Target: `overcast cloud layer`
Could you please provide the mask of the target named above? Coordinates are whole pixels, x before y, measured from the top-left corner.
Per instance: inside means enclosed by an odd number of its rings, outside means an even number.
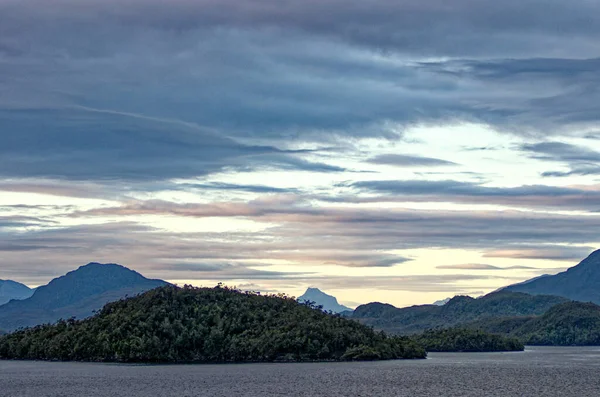
[[[600,205],[600,5],[597,1],[513,0],[498,2],[484,0],[320,1],[156,0],[0,0],[0,277],[37,285],[89,261],[119,262],[154,277],[206,285],[222,281],[258,289],[298,294],[309,285],[330,289],[346,301],[386,300],[399,305],[430,302],[457,293],[479,293],[575,264],[599,245]]]

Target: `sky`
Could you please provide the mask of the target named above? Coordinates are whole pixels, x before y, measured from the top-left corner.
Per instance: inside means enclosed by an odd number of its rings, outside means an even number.
[[[556,273],[576,264],[600,245],[600,3],[594,0],[453,0],[295,0],[171,0],[0,0],[0,277],[36,286],[89,262],[119,263],[150,277],[207,287],[221,282],[243,289],[299,295],[309,286],[318,287],[350,306],[378,300],[400,306],[428,303],[458,294],[478,295],[543,274]]]

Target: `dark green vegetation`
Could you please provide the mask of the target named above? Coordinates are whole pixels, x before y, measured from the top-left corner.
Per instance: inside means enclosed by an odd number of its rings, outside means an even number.
[[[388,333],[409,334],[422,332],[429,329],[444,328],[459,326],[482,319],[515,316],[522,316],[541,315],[553,306],[567,301],[567,299],[554,296],[532,296],[527,294],[504,291],[499,291],[477,299],[466,296],[456,296],[443,306],[429,305],[415,306],[401,309],[387,304],[375,303],[359,306],[351,317]]]
[[[575,267],[570,268],[566,271],[552,276],[545,276],[523,283],[504,288],[507,291],[522,292],[534,295],[547,294],[561,296],[578,301],[600,303],[600,250],[593,253]]]
[[[0,306],[8,302],[13,299],[20,300],[28,298],[32,295],[34,291],[25,285],[14,281],[8,280],[0,280]]]
[[[429,330],[419,335],[414,336],[414,340],[429,352],[486,352],[509,351],[524,351],[524,345],[516,338],[492,334],[480,330],[470,329],[451,328],[447,329]]]
[[[132,296],[166,284],[164,281],[147,279],[138,273],[119,265],[90,263],[51,281],[48,285],[37,288],[31,297],[17,301],[12,301],[0,307],[0,329],[10,331],[20,328],[55,322],[62,318],[68,318],[75,317],[81,319],[91,316],[95,310],[101,309],[106,303],[118,300],[126,296]]]
[[[471,327],[495,333],[513,336],[518,338],[526,344],[531,345],[550,345],[557,346],[586,345],[600,345],[600,306],[592,303],[568,302],[553,307],[541,316],[533,317],[518,317],[487,320],[476,322]]]
[[[369,360],[425,357],[425,350],[407,337],[389,337],[355,321],[332,315],[284,296],[263,296],[253,293],[244,293],[219,286],[215,289],[167,286],[152,290],[136,297],[108,304],[94,317],[79,321],[71,320],[18,331],[0,338],[0,358],[13,359],[74,360],[120,362],[234,362],[332,360]]]

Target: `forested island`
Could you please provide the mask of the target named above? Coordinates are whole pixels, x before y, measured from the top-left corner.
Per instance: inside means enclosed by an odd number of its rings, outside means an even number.
[[[524,344],[515,338],[492,334],[480,330],[457,328],[451,328],[449,329],[443,329],[429,330],[413,337],[415,341],[429,352],[488,352],[511,351],[524,351]]]
[[[62,320],[53,325],[42,325],[22,330],[0,337],[0,359],[28,359],[111,362],[184,363],[237,362],[377,360],[426,358],[426,351],[410,337],[390,336],[352,320],[326,313],[311,305],[298,303],[295,299],[283,295],[269,296],[222,287],[204,288],[164,286],[134,297],[107,304],[98,314],[85,320]]]

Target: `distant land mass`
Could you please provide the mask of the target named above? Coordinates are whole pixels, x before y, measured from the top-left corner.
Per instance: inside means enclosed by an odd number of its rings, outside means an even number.
[[[575,302],[566,302],[550,308],[547,312],[540,316],[500,318],[481,320],[470,325],[470,327],[493,333],[517,338],[526,344],[531,345],[572,346],[600,345],[600,306],[593,303]]]
[[[166,281],[147,279],[138,273],[127,268],[116,264],[108,264],[90,263],[53,280],[49,284],[39,287],[29,298],[21,300],[14,300],[0,306],[0,330],[10,331],[23,327],[28,327],[46,323],[53,323],[60,319],[67,319],[74,317],[81,319],[91,316],[95,310],[101,309],[106,303],[147,291],[154,288],[166,285]]]
[[[34,290],[23,284],[10,280],[0,280],[0,306],[12,300],[20,300],[28,298],[32,296],[34,292]]]
[[[524,345],[518,338],[495,334],[476,329],[454,328],[445,328],[428,330],[413,337],[415,341],[429,352],[488,352],[511,351],[524,351]]]
[[[353,310],[350,308],[339,304],[336,297],[327,294],[323,292],[317,288],[308,288],[304,294],[298,298],[298,302],[313,302],[317,305],[322,307],[326,311],[330,311],[334,313],[350,312]]]
[[[575,301],[600,303],[600,249],[590,255],[579,264],[563,272],[550,276],[539,277],[519,284],[509,286],[503,289],[508,291],[528,293],[534,295],[555,295],[565,297]]]
[[[369,360],[408,358],[425,358],[426,351],[409,337],[387,336],[353,320],[323,312],[315,307],[284,296],[268,296],[221,287],[207,288],[164,286],[135,297],[107,304],[99,313],[89,319],[62,321],[54,325],[44,325],[19,331],[0,337],[0,359],[31,359],[121,362],[258,362],[264,361]]]
[[[524,316],[541,315],[553,306],[569,300],[562,297],[542,295],[534,296],[523,293],[504,291],[498,291],[477,299],[466,296],[456,296],[442,306],[432,305],[423,305],[404,308],[397,308],[389,304],[377,303],[371,303],[357,307],[351,317],[363,323],[393,334],[412,334],[422,332],[429,329],[443,327],[445,328],[459,326],[485,318],[494,318],[512,316]]]

